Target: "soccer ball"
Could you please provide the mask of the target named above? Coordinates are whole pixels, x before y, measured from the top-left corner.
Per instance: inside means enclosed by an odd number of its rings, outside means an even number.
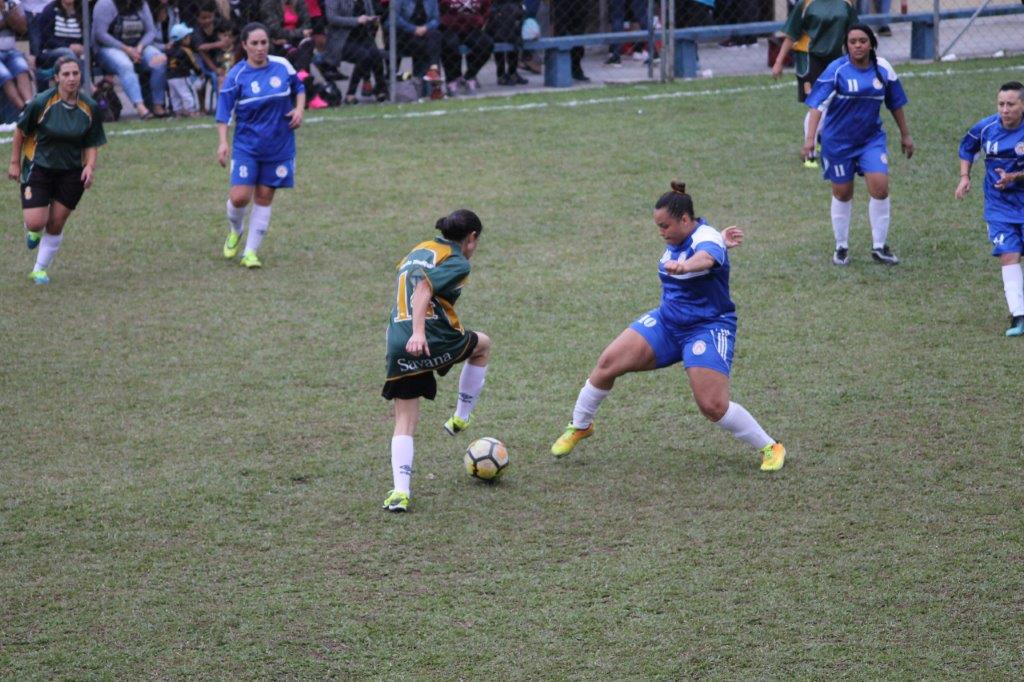
[[[492,481],[498,478],[509,464],[509,457],[505,445],[499,440],[489,437],[485,437],[472,442],[467,449],[464,458],[464,465],[468,475],[481,480]]]

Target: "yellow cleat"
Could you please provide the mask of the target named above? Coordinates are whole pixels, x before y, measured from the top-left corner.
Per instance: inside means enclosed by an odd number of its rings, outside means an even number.
[[[769,445],[762,449],[762,462],[760,468],[761,471],[778,471],[783,467],[786,454],[786,448],[780,443],[776,443]]]
[[[242,235],[231,230],[226,239],[223,246],[223,255],[225,259],[231,259],[235,257],[242,243]]]
[[[555,442],[551,448],[551,454],[556,457],[562,457],[569,454],[580,441],[593,435],[594,431],[593,423],[584,429],[580,429],[575,427],[570,423],[564,432]]]
[[[261,268],[262,265],[255,252],[246,250],[239,264],[249,269],[256,269]]]

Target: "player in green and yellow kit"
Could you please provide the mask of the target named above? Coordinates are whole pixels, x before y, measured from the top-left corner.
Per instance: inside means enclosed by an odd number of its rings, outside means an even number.
[[[12,143],[12,155],[8,173],[9,178],[20,182],[27,245],[29,249],[39,248],[35,266],[29,277],[37,284],[46,284],[50,281],[46,271],[60,247],[64,225],[85,191],[92,185],[98,147],[106,143],[101,116],[94,101],[80,92],[81,74],[78,62],[70,57],[61,57],[55,66],[57,86],[42,92],[26,105],[18,120]]]
[[[468,427],[473,407],[484,384],[492,341],[484,333],[465,330],[454,309],[470,271],[469,260],[475,253],[483,227],[477,214],[462,208],[439,220],[436,225],[442,236],[418,244],[398,264],[396,279],[396,293],[387,331],[387,377],[382,393],[385,399],[394,400],[395,424],[391,448],[394,487],[384,502],[384,509],[394,512],[406,512],[410,502],[410,488],[414,451],[413,438],[420,412],[420,398],[434,399],[437,388],[434,373],[444,376],[455,364],[466,361],[460,377],[456,412],[443,426],[452,436]]]

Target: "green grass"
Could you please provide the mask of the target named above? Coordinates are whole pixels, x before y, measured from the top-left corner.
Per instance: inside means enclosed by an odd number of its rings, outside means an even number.
[[[215,133],[171,124],[169,133],[110,137],[96,181],[71,222],[48,287],[32,287],[12,184],[0,214],[0,440],[0,674],[12,678],[724,679],[1012,679],[1024,676],[1024,545],[1019,341],[1004,339],[1006,305],[981,220],[980,185],[963,205],[953,200],[958,139],[971,123],[990,112],[1011,61],[957,64],[960,76],[906,78],[908,116],[919,152],[908,162],[892,144],[893,244],[905,263],[888,269],[870,263],[865,188],[857,186],[851,268],[832,267],[827,186],[797,163],[802,113],[789,88],[770,90],[760,78],[513,98],[502,102],[448,104],[326,113],[299,132],[299,188],[279,194],[259,273],[221,260],[227,176],[214,162]],[[568,419],[577,391],[604,345],[659,298],[654,266],[661,250],[650,207],[673,178],[684,179],[709,222],[745,226],[748,242],[733,255],[732,291],[741,316],[732,392],[791,452],[778,476],[759,473],[756,454],[700,418],[679,369],[625,377],[602,407],[595,436],[564,462],[546,452]],[[390,486],[390,410],[379,397],[393,264],[448,211],[464,205],[479,211],[486,227],[459,315],[496,341],[487,385],[469,436],[450,440],[440,428],[454,406],[455,376],[441,380],[439,400],[425,405],[417,445],[413,513],[392,517],[377,508]],[[506,441],[513,461],[500,485],[480,485],[461,472],[461,449],[484,434]],[[738,87],[720,95],[640,100],[639,96]],[[570,99],[621,96],[623,100],[568,108]],[[383,114],[431,111],[448,114],[410,118]]]

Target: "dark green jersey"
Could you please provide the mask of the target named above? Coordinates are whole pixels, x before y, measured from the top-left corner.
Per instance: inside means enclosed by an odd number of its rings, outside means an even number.
[[[95,102],[81,93],[76,103],[69,105],[61,100],[57,86],[41,93],[28,103],[18,119],[17,125],[25,136],[22,151],[22,183],[26,182],[33,165],[56,170],[69,170],[83,168],[83,149],[104,145],[106,141],[102,121]]]
[[[470,271],[469,261],[464,257],[458,244],[440,237],[419,244],[399,263],[396,276],[395,299],[391,312],[387,332],[387,378],[391,379],[447,367],[462,360],[469,338],[453,308]],[[431,355],[415,358],[406,353],[405,346],[412,333],[412,296],[417,284],[425,279],[430,286],[432,294],[425,321],[425,334]]]
[[[842,56],[846,33],[849,28],[859,20],[857,12],[852,3],[845,0],[802,0],[794,5],[783,28],[783,32],[795,42],[794,49],[799,52],[808,52],[812,55],[831,61]]]

